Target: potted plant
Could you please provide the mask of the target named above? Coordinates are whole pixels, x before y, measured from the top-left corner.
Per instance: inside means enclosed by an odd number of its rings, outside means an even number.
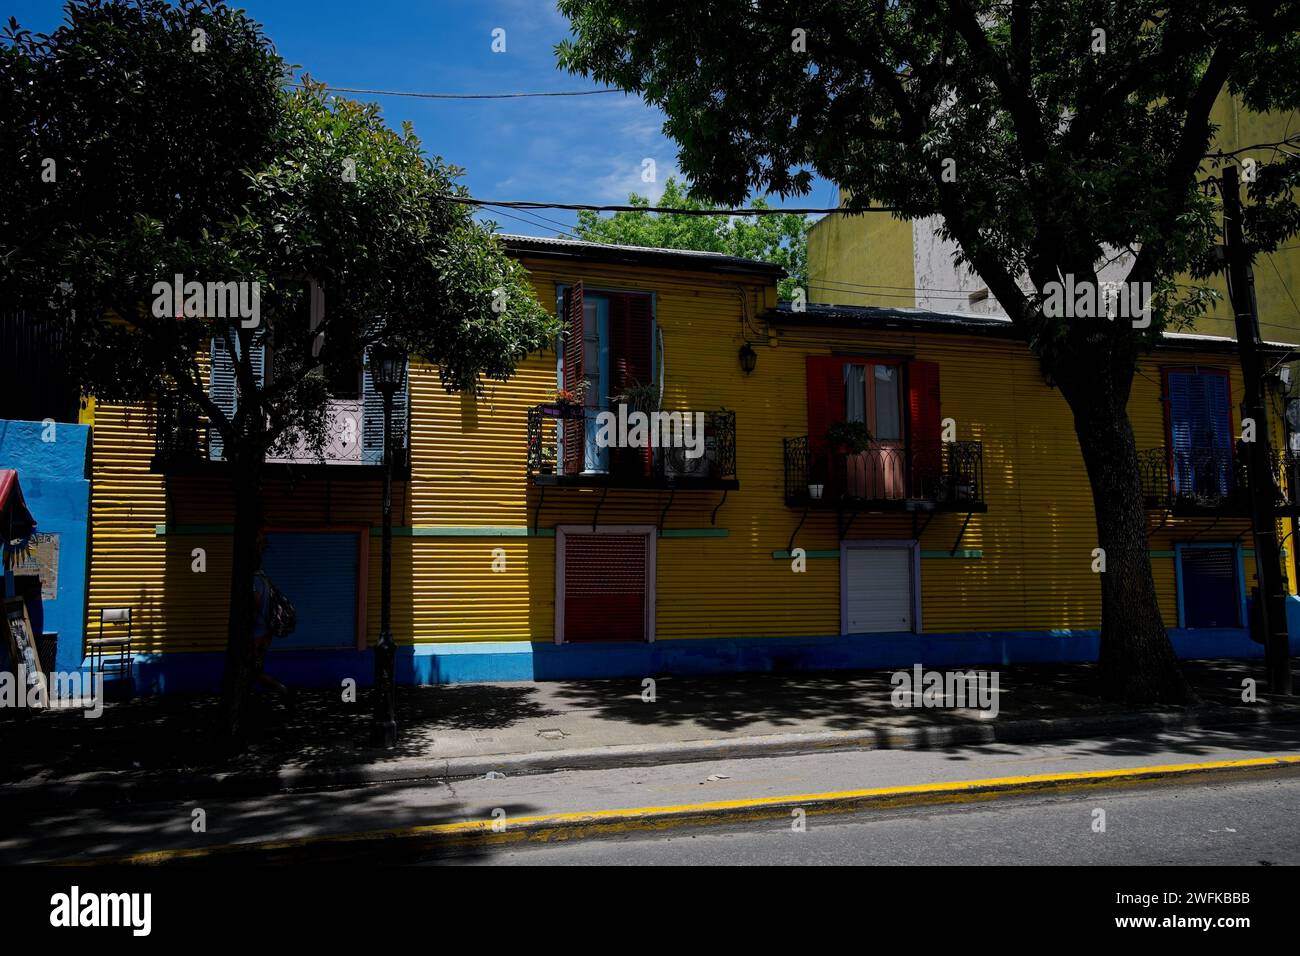
[[[571,418],[581,418],[585,410],[585,403],[586,381],[584,380],[573,390],[561,389],[557,391],[553,402],[542,405],[542,414],[552,417],[564,419]]]
[[[556,450],[554,446],[550,445],[542,446],[541,453],[540,464],[541,474],[550,475],[555,473],[556,459]]]
[[[839,453],[843,455],[854,455],[861,454],[869,449],[872,441],[872,436],[865,422],[857,421],[840,421],[832,424],[828,429],[826,438],[830,445]]]
[[[611,397],[612,406],[616,408],[621,405],[627,406],[629,415],[634,412],[642,412],[648,416],[660,410],[659,388],[653,385],[640,385],[634,381],[618,394]],[[653,468],[653,450],[648,441],[644,448],[615,449],[613,457],[618,463],[618,470],[622,471],[640,473],[647,477],[651,476]]]
[[[866,453],[871,448],[872,436],[864,421],[839,421],[828,427],[826,438],[832,449],[843,458],[844,480],[844,491],[849,497],[864,498],[868,497],[869,475],[869,466]]]

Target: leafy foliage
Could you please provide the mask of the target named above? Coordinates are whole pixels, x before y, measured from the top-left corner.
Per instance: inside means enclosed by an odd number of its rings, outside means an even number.
[[[255,22],[215,0],[186,0],[175,7],[157,0],[80,0],[68,4],[66,22],[49,36],[34,36],[11,23],[1,50],[6,94],[5,139],[19,144],[9,163],[17,185],[2,208],[6,227],[0,288],[24,308],[60,322],[73,315],[70,358],[87,389],[106,399],[132,400],[174,388],[199,405],[222,433],[229,453],[260,458],[289,429],[319,442],[324,424],[325,366],[358,362],[363,348],[380,342],[397,345],[436,364],[447,389],[475,389],[481,377],[507,378],[521,357],[550,341],[552,321],[533,296],[525,274],[488,231],[474,224],[470,208],[445,198],[466,195],[455,168],[426,156],[409,126],[398,132],[387,127],[377,106],[332,97],[306,77],[303,90],[286,91],[287,69]],[[237,319],[156,317],[150,309],[154,284],[180,274],[187,280],[260,283],[261,325],[244,329]],[[213,336],[240,341],[239,410],[231,421],[206,395],[198,358]],[[325,323],[313,331],[306,320],[307,279],[318,282],[326,304]],[[270,345],[271,369],[264,387],[255,382],[250,364],[251,346]],[[42,158],[54,159],[54,183],[42,181]]]
[[[945,233],[987,283],[1058,381],[1096,348],[1128,365],[1166,326],[1195,316],[1204,295],[1179,296],[1173,277],[1203,270],[1217,234],[1215,199],[1196,181],[1212,138],[1209,110],[1223,88],[1242,94],[1252,109],[1290,109],[1299,104],[1300,4],[1067,0],[1050,4],[969,0],[881,3],[858,0],[721,0],[702,5],[631,0],[559,0],[575,35],[557,51],[563,67],[640,94],[667,113],[666,132],[680,145],[679,166],[702,193],[722,202],[739,202],[754,189],[785,195],[807,192],[811,169],[842,185],[856,207],[877,204],[897,208],[901,217],[941,216]],[[1157,290],[1152,327],[1048,319],[1040,308],[1042,287],[1065,273],[1092,280],[1102,262],[1127,254],[1130,282],[1151,281]],[[1255,248],[1268,250],[1297,229],[1293,191],[1299,182],[1296,157],[1280,153],[1251,187]]]
[[[809,223],[806,217],[794,213],[749,218],[665,213],[650,214],[625,211],[603,216],[588,210],[581,210],[574,233],[580,239],[596,242],[713,252],[778,263],[790,274],[780,285],[781,297],[792,298],[797,287],[806,287],[807,237]],[[710,208],[710,203],[690,194],[675,178],[668,178],[661,199],[655,205],[669,208],[702,210]],[[634,193],[629,196],[629,205],[647,207],[651,205],[648,198]],[[761,196],[751,204],[751,208],[766,209],[771,206]]]
[[[239,739],[252,672],[253,585],[261,514],[261,473],[268,451],[289,440],[320,451],[327,439],[328,376],[341,369],[356,369],[368,345],[397,346],[436,365],[447,389],[477,389],[481,378],[507,379],[523,355],[552,341],[556,323],[535,299],[525,272],[473,218],[455,168],[425,154],[409,126],[394,132],[375,107],[333,97],[304,76],[303,89],[287,90],[288,70],[256,23],[218,0],[69,0],[63,25],[48,35],[33,35],[11,21],[0,44],[0,170],[13,187],[0,195],[0,296],[62,330],[69,362],[87,391],[109,400],[129,401],[164,395],[197,406],[221,435],[234,497],[233,555],[224,687],[228,735]],[[177,274],[186,282],[259,284],[258,316],[171,313],[154,299]],[[202,357],[213,339],[223,340],[236,361],[237,409],[230,415],[207,394]],[[324,323],[311,328],[309,295],[312,281],[324,292]],[[263,379],[253,374],[256,346],[266,346],[270,365]]]
[[[1147,549],[1146,516],[1134,434],[1127,409],[1139,358],[1167,328],[1185,323],[1205,309],[1207,289],[1179,289],[1179,274],[1203,277],[1213,269],[1220,205],[1199,177],[1211,172],[1212,106],[1226,89],[1252,109],[1289,111],[1299,106],[1300,2],[1163,0],[711,0],[557,0],[574,33],[557,51],[562,66],[639,95],[666,113],[665,132],[679,144],[678,166],[701,194],[732,204],[755,192],[806,194],[813,170],[841,185],[852,207],[885,206],[901,218],[938,217],[942,232],[987,285],[1070,407],[1091,487],[1100,548],[1110,556],[1109,571],[1100,577],[1102,616],[1099,668],[1105,693],[1134,702],[1186,702],[1189,693],[1165,631]],[[1243,225],[1254,250],[1269,250],[1300,227],[1295,201],[1300,169],[1293,142],[1279,145],[1250,189]],[[1101,278],[1117,272],[1152,289],[1150,323],[1044,313],[1043,303],[1057,282],[1098,292]]]

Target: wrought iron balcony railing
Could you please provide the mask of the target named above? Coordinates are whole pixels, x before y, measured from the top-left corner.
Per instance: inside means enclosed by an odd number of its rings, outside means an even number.
[[[679,410],[639,413],[574,405],[544,404],[528,409],[527,475],[531,481],[541,484],[616,485],[620,486],[726,488],[737,487],[735,412],[726,410],[700,411]]]
[[[1205,448],[1175,449],[1172,454],[1167,448],[1161,447],[1139,451],[1139,465],[1144,498],[1148,509],[1187,511],[1201,511],[1248,514],[1250,506],[1250,486],[1246,462],[1230,450]],[[1300,505],[1300,457],[1293,452],[1274,452],[1271,471],[1272,495],[1276,508],[1293,508]]]
[[[324,439],[318,448],[298,433],[285,433],[266,455],[266,464],[352,466],[381,464],[383,459],[382,413],[374,422],[375,414],[359,399],[330,399],[327,404]],[[156,400],[155,452],[151,468],[164,473],[200,469],[224,462],[221,444],[197,403],[174,393],[162,393]],[[392,423],[394,442],[394,466],[399,472],[409,469],[409,457],[404,437],[407,425],[403,416],[395,414]]]
[[[857,507],[870,506],[905,507],[908,502],[925,502],[955,510],[980,509],[985,505],[982,443],[975,441],[949,442],[897,442],[873,441],[865,451],[854,454],[821,440],[811,441],[806,435],[785,440],[785,497],[789,506],[839,507],[846,503]]]

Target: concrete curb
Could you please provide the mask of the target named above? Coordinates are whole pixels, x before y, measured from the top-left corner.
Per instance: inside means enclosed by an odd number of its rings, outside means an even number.
[[[1300,723],[1300,705],[1261,705],[1255,708],[1217,708],[1188,712],[1142,712],[939,726],[909,727],[888,726],[864,730],[779,734],[722,739],[430,759],[426,758],[383,764],[218,773],[189,773],[173,770],[141,773],[105,772],[25,781],[0,787],[0,807],[49,809],[206,798],[237,798],[285,792],[334,789],[372,785],[412,785],[482,776],[491,770],[513,776],[572,770],[588,770],[872,749],[930,749],[971,744],[1052,740],[1143,732],[1177,731]]]

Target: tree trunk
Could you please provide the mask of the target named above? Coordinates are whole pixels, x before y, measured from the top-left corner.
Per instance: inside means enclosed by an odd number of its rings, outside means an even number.
[[[1073,360],[1073,380],[1060,380],[1062,392],[1073,412],[1075,428],[1091,487],[1098,533],[1098,545],[1105,554],[1104,571],[1099,574],[1102,591],[1102,614],[1099,665],[1102,695],[1132,704],[1180,704],[1192,701],[1192,692],[1183,675],[1162,620],[1152,574],[1146,533],[1147,521],[1136,446],[1127,407],[1133,372],[1105,368],[1122,363],[1109,356],[1109,362],[1085,360],[1077,354]]]
[[[231,462],[234,500],[234,525],[227,642],[222,688],[223,730],[230,745],[237,748],[243,744],[247,727],[247,709],[253,675],[254,647],[252,636],[255,615],[254,598],[255,575],[261,563],[256,540],[262,526],[261,463],[241,450]]]

